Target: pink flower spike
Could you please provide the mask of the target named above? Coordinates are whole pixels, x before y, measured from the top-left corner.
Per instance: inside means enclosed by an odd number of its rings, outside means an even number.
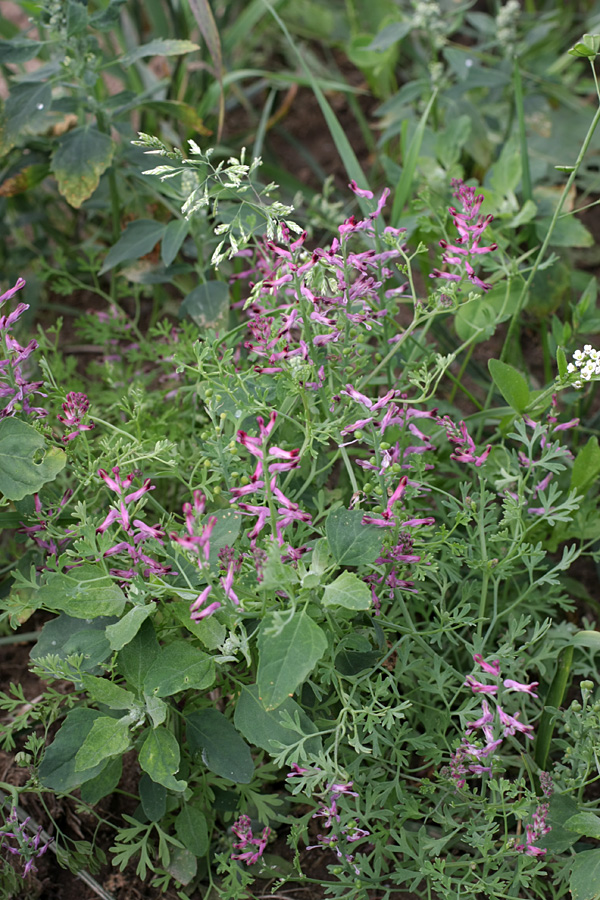
[[[348,186],[357,196],[369,199],[373,199],[374,195],[373,192],[367,189],[362,189],[358,188],[356,181],[352,180]]]
[[[126,495],[124,498],[125,503],[128,503],[136,501],[147,492],[155,489],[155,486],[151,485],[150,479],[146,479],[142,487],[135,491],[131,493]]]
[[[539,684],[539,682],[534,682],[530,684],[524,684],[507,678],[503,683],[504,687],[510,690],[527,693],[537,699],[538,695],[535,691]]]
[[[500,665],[499,660],[495,660],[490,663],[485,662],[481,654],[473,654],[473,660],[487,673],[498,677],[500,673]]]

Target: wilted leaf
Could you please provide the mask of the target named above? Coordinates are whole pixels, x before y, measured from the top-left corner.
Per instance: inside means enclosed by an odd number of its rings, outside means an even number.
[[[101,132],[92,125],[86,125],[68,132],[59,139],[58,146],[52,157],[51,168],[56,178],[59,191],[71,206],[77,208],[94,193],[98,185],[100,177],[111,163],[115,148],[114,142],[108,135]]]

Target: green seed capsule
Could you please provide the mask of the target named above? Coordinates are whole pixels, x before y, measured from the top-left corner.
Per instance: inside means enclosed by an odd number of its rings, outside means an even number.
[[[354,432],[354,436],[355,438],[360,440],[363,436],[363,432],[359,430],[358,430]]]
[[[207,459],[205,459],[203,465],[207,469],[211,467],[211,460]]]
[[[213,488],[213,492],[215,496],[217,496],[221,494],[222,490],[220,486],[217,486]]]
[[[380,449],[383,450],[389,450],[391,446],[391,444],[385,441],[384,441],[380,443]]]
[[[373,485],[369,482],[368,482],[363,485],[363,490],[365,493],[369,493],[373,490]]]
[[[208,400],[209,399],[213,396],[213,392],[214,393],[212,388],[208,388],[205,392],[205,396]]]

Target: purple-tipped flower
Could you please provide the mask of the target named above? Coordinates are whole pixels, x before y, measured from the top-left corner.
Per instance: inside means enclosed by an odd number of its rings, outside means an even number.
[[[443,260],[445,264],[459,266],[459,273],[443,272],[435,268],[430,277],[443,279],[456,282],[462,281],[465,274],[470,281],[484,291],[488,291],[491,285],[484,282],[476,275],[472,264],[478,256],[497,250],[497,244],[493,243],[487,246],[480,246],[483,232],[493,220],[493,215],[479,216],[479,210],[484,199],[483,195],[476,195],[475,188],[465,185],[462,179],[452,179],[452,185],[456,190],[453,195],[461,204],[463,210],[461,214],[453,207],[449,208],[455,226],[459,234],[454,245],[444,240],[439,242],[444,251]]]
[[[81,432],[91,430],[95,427],[94,423],[83,424],[83,420],[87,414],[89,409],[89,401],[86,394],[75,392],[69,392],[66,397],[62,407],[64,415],[58,415],[57,418],[65,425],[68,430],[67,434],[62,438],[63,442],[69,442],[78,436]]]
[[[245,862],[247,866],[256,863],[263,854],[272,830],[268,827],[264,828],[260,837],[254,837],[250,818],[245,815],[241,815],[232,826],[232,830],[238,839],[232,848],[245,851],[237,854],[231,854],[231,859],[239,860]]]

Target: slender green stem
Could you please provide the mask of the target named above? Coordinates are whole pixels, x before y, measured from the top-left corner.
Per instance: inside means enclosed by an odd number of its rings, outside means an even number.
[[[579,154],[563,190],[553,215],[550,225],[528,277],[524,284],[509,326],[500,357],[501,361],[505,361],[511,342],[514,338],[518,325],[520,316],[526,301],[530,287],[544,258],[561,212],[592,139],[595,131],[600,121],[600,105],[597,109],[581,147]],[[491,398],[492,387],[486,403],[486,409]]]

